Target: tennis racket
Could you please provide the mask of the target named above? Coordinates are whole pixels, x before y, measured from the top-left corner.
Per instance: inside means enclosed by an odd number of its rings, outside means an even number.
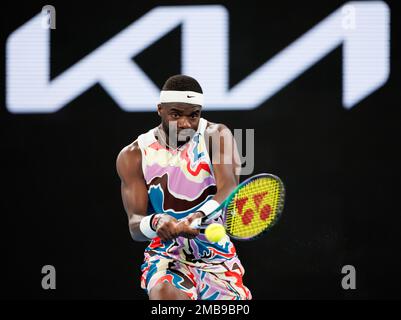
[[[236,188],[217,209],[207,216],[202,218],[197,218],[191,223],[191,227],[200,229],[204,229],[209,225],[211,220],[215,219],[221,216],[223,221],[223,225],[228,235],[237,240],[251,240],[259,237],[267,232],[278,220],[282,212],[284,206],[285,190],[284,185],[280,178],[271,174],[263,173],[251,177],[239,184]]]

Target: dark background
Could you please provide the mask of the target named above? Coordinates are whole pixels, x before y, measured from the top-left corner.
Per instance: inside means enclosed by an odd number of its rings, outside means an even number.
[[[214,122],[223,122],[231,128],[255,128],[255,173],[270,172],[282,177],[287,189],[287,201],[281,221],[266,237],[255,242],[235,243],[246,270],[245,281],[256,299],[376,299],[401,298],[401,224],[398,187],[400,179],[400,58],[399,45],[400,29],[398,9],[390,1],[391,19],[391,72],[387,83],[350,110],[342,108],[341,89],[342,47],[338,48],[256,109],[248,111],[205,111],[202,116]],[[120,196],[120,183],[115,168],[115,160],[120,149],[134,140],[137,136],[158,124],[157,113],[123,112],[101,86],[96,85],[55,114],[10,114],[5,107],[5,42],[9,34],[41,10],[44,4],[53,4],[57,11],[57,29],[51,32],[52,78],[56,76],[157,5],[181,4],[177,2],[133,1],[78,2],[2,1],[1,6],[1,88],[0,121],[1,143],[0,297],[7,299],[147,299],[139,284],[140,270],[145,244],[131,240]],[[215,2],[197,1],[192,4],[216,3],[225,5],[229,12],[230,26],[230,86],[233,86],[340,6],[344,2],[324,1],[270,1],[266,4],[226,1]],[[180,29],[178,28],[134,58],[157,85],[161,86],[170,75],[180,73]],[[47,264],[54,265],[57,272],[57,289],[44,291],[41,286],[41,267]],[[356,267],[356,290],[342,290],[342,266],[348,264]]]

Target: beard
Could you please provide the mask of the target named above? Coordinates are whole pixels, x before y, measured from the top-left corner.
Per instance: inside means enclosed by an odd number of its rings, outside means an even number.
[[[177,122],[170,121],[163,121],[162,124],[163,129],[166,135],[167,140],[169,145],[174,146],[180,146],[190,141],[196,132],[195,130],[191,128],[185,129],[178,129],[177,126]]]

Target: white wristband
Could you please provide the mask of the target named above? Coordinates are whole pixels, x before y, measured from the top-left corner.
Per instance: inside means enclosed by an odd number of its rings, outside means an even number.
[[[151,220],[154,215],[154,214],[146,216],[140,221],[140,226],[139,224],[140,230],[144,236],[145,236],[149,239],[153,239],[153,238],[157,237],[157,233],[151,228]]]
[[[202,212],[207,216],[214,212],[220,205],[216,200],[210,199],[212,200],[209,200],[200,207],[197,211],[201,211]]]

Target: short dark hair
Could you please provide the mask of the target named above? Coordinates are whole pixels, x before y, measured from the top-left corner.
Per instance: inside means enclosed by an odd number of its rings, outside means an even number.
[[[197,80],[189,76],[183,75],[175,75],[168,78],[163,86],[162,90],[171,91],[171,90],[178,91],[192,91],[200,93],[203,93],[202,89],[200,85]]]

